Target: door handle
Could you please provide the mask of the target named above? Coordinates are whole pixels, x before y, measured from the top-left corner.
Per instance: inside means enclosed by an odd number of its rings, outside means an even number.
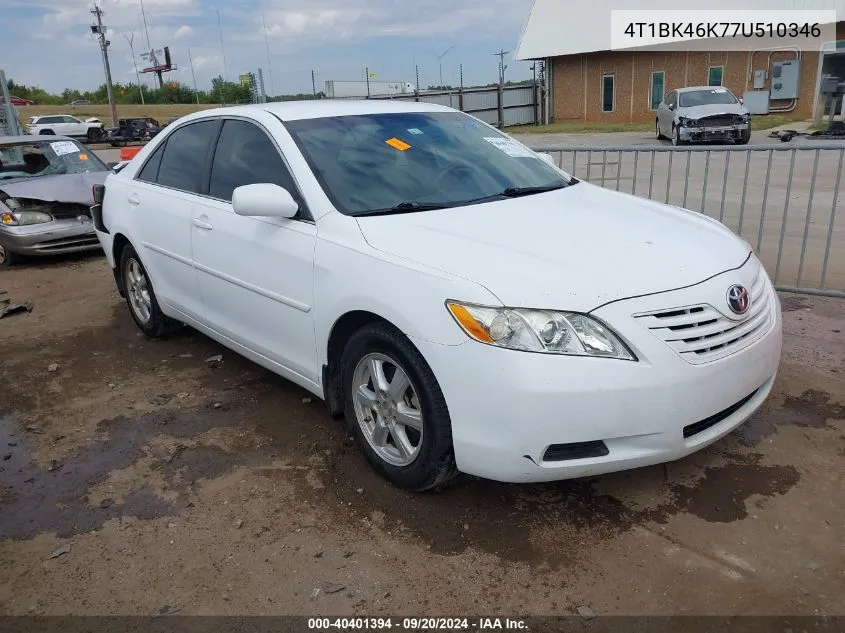
[[[201,229],[208,230],[212,230],[214,226],[210,223],[205,221],[198,218],[193,218],[192,221],[193,225]]]
[[[127,200],[129,204],[134,205],[136,206],[140,204],[140,200],[137,195],[133,193],[128,196]]]

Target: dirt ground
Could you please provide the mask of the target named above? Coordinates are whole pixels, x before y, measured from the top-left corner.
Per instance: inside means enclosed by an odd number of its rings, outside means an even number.
[[[507,485],[466,477],[442,492],[418,496],[397,490],[375,476],[344,431],[309,394],[188,329],[166,341],[149,342],[137,332],[102,256],[88,256],[33,263],[0,272],[0,284],[14,299],[34,301],[34,311],[0,320],[0,614],[361,614],[365,615],[572,614],[584,606],[598,614],[845,614],[845,506],[842,502],[845,455],[845,301],[790,295],[782,296],[786,329],[783,363],[775,391],[763,410],[734,434],[681,462],[586,480],[539,485]]]

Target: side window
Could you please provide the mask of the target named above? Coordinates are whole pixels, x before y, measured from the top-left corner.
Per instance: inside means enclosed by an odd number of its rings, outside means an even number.
[[[208,149],[217,125],[217,120],[208,120],[187,125],[176,130],[166,139],[166,145],[160,163],[156,182],[161,185],[193,193],[199,193],[202,184]]]
[[[288,170],[277,149],[263,130],[249,122],[237,120],[225,120],[214,155],[211,172],[209,195],[222,200],[231,201],[234,189],[243,185],[261,183],[269,183],[276,184],[286,189],[302,205],[296,187]]]
[[[650,109],[655,110],[658,108],[661,102],[664,89],[664,81],[665,75],[664,71],[656,71],[651,73]]]
[[[615,103],[615,78],[613,74],[604,74],[602,80],[602,112],[607,113],[614,111]]]
[[[79,123],[81,122],[77,119],[73,117],[69,116],[65,116],[61,117],[63,123]]]
[[[43,117],[39,119],[38,124],[54,124],[58,122],[60,122],[60,117],[55,117],[49,116],[47,117]]]
[[[156,183],[158,177],[159,169],[162,157],[166,144],[166,139],[155,151],[139,173],[137,179],[145,182]]]

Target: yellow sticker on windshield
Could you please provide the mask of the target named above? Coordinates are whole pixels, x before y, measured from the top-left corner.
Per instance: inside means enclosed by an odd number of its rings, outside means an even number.
[[[393,137],[385,141],[385,143],[398,150],[403,152],[411,148],[411,145],[404,142],[397,138]]]
[[[79,156],[79,160],[88,160],[88,155],[83,153],[80,153]]]

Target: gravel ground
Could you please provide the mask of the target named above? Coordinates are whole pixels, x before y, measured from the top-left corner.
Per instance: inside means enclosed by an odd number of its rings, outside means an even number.
[[[546,614],[712,614],[845,614],[845,507],[842,502],[845,443],[845,302],[784,294],[785,344],[782,371],[767,406],[737,432],[698,454],[672,464],[585,480],[542,485],[506,485],[465,477],[441,493],[414,496],[389,486],[373,474],[340,425],[307,393],[188,329],[166,341],[149,341],[138,334],[102,256],[40,261],[0,272],[0,284],[14,299],[34,301],[34,311],[4,318],[0,339],[0,614],[151,614],[165,610],[188,614],[380,614],[387,615]]]

